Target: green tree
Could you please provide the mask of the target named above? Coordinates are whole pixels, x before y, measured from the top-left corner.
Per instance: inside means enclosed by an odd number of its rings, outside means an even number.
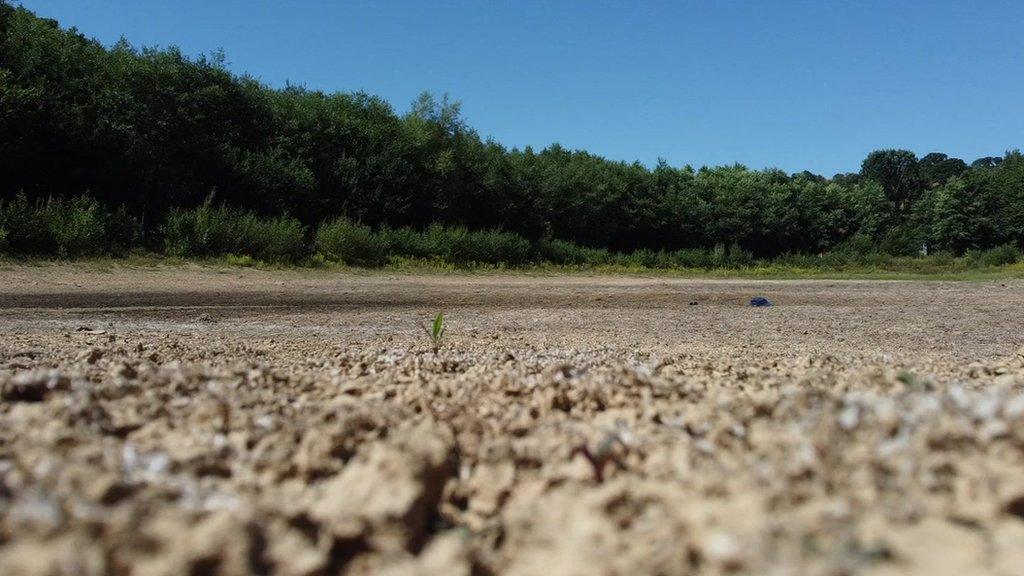
[[[960,253],[970,249],[979,247],[981,238],[989,224],[985,208],[984,198],[963,179],[956,176],[936,191],[932,211],[932,226],[931,233],[937,247]]]
[[[920,175],[922,183],[926,188],[940,186],[946,183],[950,178],[961,175],[968,170],[967,164],[962,160],[958,158],[951,158],[942,153],[931,153],[924,156],[919,163]]]
[[[882,185],[887,198],[894,202],[901,210],[905,208],[920,194],[920,175],[918,161],[914,153],[906,150],[889,149],[875,151],[869,154],[862,164],[861,171],[861,176],[875,181]]]

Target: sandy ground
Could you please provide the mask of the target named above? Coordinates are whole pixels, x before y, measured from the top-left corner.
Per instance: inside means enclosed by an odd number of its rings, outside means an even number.
[[[4,267],[0,277],[0,574],[453,574],[576,575],[685,574],[1024,574],[1024,282],[737,281],[648,278],[481,276],[361,276],[331,272],[193,268],[103,270],[82,266]],[[449,331],[436,355],[418,325],[442,310]],[[771,309],[746,306],[755,294],[772,299]]]

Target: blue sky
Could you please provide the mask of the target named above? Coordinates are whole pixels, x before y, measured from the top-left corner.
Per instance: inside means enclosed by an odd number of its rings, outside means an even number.
[[[326,91],[363,90],[381,96],[402,112],[420,91],[448,92],[463,104],[464,118],[482,134],[510,146],[541,148],[555,142],[617,159],[652,164],[660,157],[677,166],[742,163],[755,168],[809,169],[826,175],[856,170],[868,151],[898,146],[923,154],[938,150],[969,161],[1024,145],[1024,1],[706,1],[560,1],[496,0],[432,1],[88,0],[22,0],[24,6],[109,45],[123,36],[136,45],[177,45],[190,55],[224,48],[230,67],[278,87],[288,82]]]

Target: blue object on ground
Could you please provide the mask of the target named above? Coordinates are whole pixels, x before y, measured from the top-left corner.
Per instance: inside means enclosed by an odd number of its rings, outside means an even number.
[[[759,296],[751,299],[750,306],[755,307],[767,307],[773,305],[771,301],[764,297]]]

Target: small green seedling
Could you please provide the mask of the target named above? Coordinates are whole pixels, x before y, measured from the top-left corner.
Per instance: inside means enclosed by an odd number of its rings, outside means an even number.
[[[444,314],[439,312],[434,319],[432,324],[429,328],[425,325],[421,323],[421,326],[431,341],[433,350],[436,355],[441,345],[446,328],[444,324]]]

